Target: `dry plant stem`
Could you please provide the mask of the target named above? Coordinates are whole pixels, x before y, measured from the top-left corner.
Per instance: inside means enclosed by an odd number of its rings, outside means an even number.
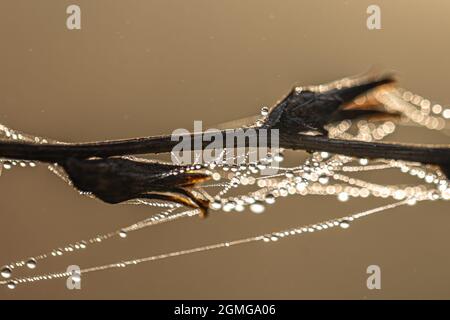
[[[92,157],[107,158],[105,157],[139,154],[154,154],[171,152],[173,148],[179,141],[172,141],[170,135],[100,142],[85,143],[49,144],[36,144],[4,141],[0,142],[0,158],[30,160],[54,163],[62,162],[69,158],[77,158],[84,159]],[[450,147],[446,145],[423,145],[392,143],[370,142],[350,140],[335,139],[324,136],[312,136],[300,134],[280,132],[279,147],[294,150],[321,151],[362,158],[380,158],[424,163],[445,166],[450,163]],[[190,139],[193,150],[197,145],[204,149],[212,142],[202,140],[202,134],[192,134],[185,136]],[[224,140],[227,136],[227,130],[221,131]],[[248,142],[252,139],[245,139],[246,147],[250,147]],[[258,128],[253,133],[258,139]],[[201,143],[193,143],[199,138]],[[268,137],[268,143],[270,147],[270,138]],[[237,146],[237,140],[234,145]]]

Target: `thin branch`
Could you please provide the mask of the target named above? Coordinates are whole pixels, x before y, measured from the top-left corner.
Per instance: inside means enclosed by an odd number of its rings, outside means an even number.
[[[47,144],[38,144],[4,141],[0,142],[0,156],[4,158],[40,161],[47,162],[60,162],[70,158],[84,158],[97,157],[104,158],[114,156],[141,154],[154,154],[170,152],[180,141],[172,141],[170,135],[87,143]],[[446,145],[424,145],[359,141],[328,138],[324,136],[312,136],[301,134],[281,134],[279,144],[281,148],[296,150],[321,151],[362,158],[381,158],[441,165],[450,162],[450,147]],[[195,150],[197,139],[202,139],[202,134],[190,134],[179,137],[190,139],[193,150]],[[254,133],[250,133],[245,141],[245,147],[250,147],[249,142],[253,138],[258,139],[258,128]],[[202,140],[200,147],[205,150],[211,142]],[[227,138],[227,131],[220,131],[224,140]],[[266,144],[270,145],[270,136]],[[238,146],[235,139],[234,146]]]

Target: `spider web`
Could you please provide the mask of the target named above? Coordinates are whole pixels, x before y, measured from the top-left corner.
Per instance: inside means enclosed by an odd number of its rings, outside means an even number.
[[[89,267],[81,270],[82,274],[129,266],[183,255],[252,243],[276,242],[280,240],[339,227],[346,229],[357,220],[400,206],[413,205],[419,202],[450,199],[450,190],[446,176],[435,166],[385,159],[372,160],[345,156],[323,152],[312,152],[301,164],[291,165],[283,165],[287,156],[283,149],[271,150],[266,157],[254,162],[249,162],[249,152],[244,154],[245,161],[238,165],[228,165],[219,159],[206,163],[193,163],[191,169],[206,171],[211,175],[212,181],[204,184],[194,191],[211,200],[211,207],[213,214],[224,212],[241,212],[247,210],[258,214],[285,197],[314,195],[336,197],[338,201],[348,201],[354,198],[375,198],[392,199],[392,203],[360,212],[352,213],[341,217],[306,225],[302,225],[239,239],[156,255]],[[328,126],[329,136],[333,138],[368,141],[385,140],[396,131],[398,127],[413,125],[448,135],[450,110],[403,89],[396,88],[389,90],[380,90],[359,98],[354,102],[362,104],[365,100],[374,98],[388,110],[399,112],[402,116],[398,123],[387,120],[371,122],[364,120],[351,121],[347,120]],[[5,265],[1,271],[3,278],[0,283],[12,289],[21,284],[28,284],[45,280],[71,277],[75,281],[79,281],[80,274],[74,275],[68,272],[56,272],[37,274],[30,276],[14,276],[22,268],[35,269],[40,260],[53,259],[103,244],[105,241],[116,238],[126,238],[129,233],[156,225],[199,215],[198,209],[187,209],[181,205],[157,200],[136,199],[124,203],[128,205],[145,205],[159,208],[159,212],[145,219],[113,231],[52,249],[31,258],[23,259]],[[379,184],[360,177],[362,173],[370,171],[384,172],[388,170],[395,170],[404,175],[415,177],[415,184]],[[45,138],[29,135],[0,125],[0,137],[4,139],[38,143],[63,143]],[[0,160],[0,172],[27,166],[35,167],[38,163],[31,161]],[[71,186],[71,182],[63,169],[56,164],[49,164],[47,169]],[[342,81],[316,87],[319,91],[342,85]],[[267,108],[263,108],[259,119],[255,123],[256,127],[267,114]],[[278,169],[276,174],[269,175],[263,174],[267,168]],[[81,195],[94,198],[91,194],[78,191]],[[132,157],[138,162],[148,160]],[[352,83],[352,79],[347,79],[348,85]]]

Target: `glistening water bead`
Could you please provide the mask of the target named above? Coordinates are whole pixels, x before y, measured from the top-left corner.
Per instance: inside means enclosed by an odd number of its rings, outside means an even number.
[[[347,220],[344,220],[340,221],[339,225],[342,229],[346,229],[350,227],[350,222]]]
[[[272,194],[270,193],[265,196],[265,201],[267,204],[271,204],[275,203],[275,196]]]
[[[120,238],[126,238],[127,236],[127,232],[123,230],[122,229],[119,233]]]
[[[273,156],[273,160],[276,162],[282,162],[284,160],[284,156],[281,154],[277,154]]]
[[[12,271],[10,267],[6,266],[5,266],[1,269],[0,273],[3,278],[10,278],[12,273]]]
[[[338,194],[338,200],[342,202],[348,201],[349,197],[348,193],[344,192],[342,192]]]
[[[74,282],[78,282],[77,283],[81,281],[81,274],[78,272],[74,272],[71,277],[71,278]]]
[[[221,201],[219,200],[214,200],[210,205],[211,209],[215,210],[219,210],[222,206]]]
[[[3,164],[3,168],[7,170],[11,169],[12,167],[12,166],[11,162],[7,161],[6,160]]]
[[[34,258],[30,258],[26,263],[27,267],[30,269],[35,269],[37,265],[37,263],[35,259]]]
[[[250,205],[250,210],[254,213],[259,214],[265,211],[265,205],[258,201]]]

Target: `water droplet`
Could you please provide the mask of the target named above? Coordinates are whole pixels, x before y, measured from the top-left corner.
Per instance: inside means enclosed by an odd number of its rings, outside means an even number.
[[[267,116],[269,112],[269,108],[265,106],[261,108],[261,115],[263,116]]]
[[[288,195],[288,190],[286,188],[282,187],[280,188],[279,189],[279,194],[283,197],[289,196]]]
[[[255,198],[251,197],[247,197],[243,200],[247,203],[250,204],[256,203],[254,202],[256,201]]]
[[[9,161],[5,161],[3,164],[3,168],[7,170],[11,169],[12,167],[11,163]]]
[[[3,278],[10,278],[12,273],[12,271],[10,267],[6,266],[4,266],[1,270],[1,272],[0,273]]]
[[[319,182],[319,183],[323,184],[323,185],[328,183],[329,181],[329,177],[327,176],[320,176],[318,180]]]
[[[238,186],[240,182],[240,179],[235,177],[233,177],[230,181],[231,185],[236,186]]]
[[[393,195],[394,199],[399,200],[401,200],[405,198],[406,196],[406,192],[402,190],[396,190]]]
[[[307,184],[304,182],[300,182],[296,184],[296,190],[300,192],[306,190]]]
[[[292,195],[296,193],[296,187],[295,189],[294,185],[292,185],[288,187],[288,192],[291,196]]]
[[[80,282],[81,280],[81,274],[78,272],[73,272],[71,278],[74,282]]]
[[[8,289],[15,289],[17,284],[15,281],[9,281],[7,285]]]
[[[293,178],[294,176],[294,172],[292,171],[287,171],[285,174],[286,177],[289,178]]]
[[[435,190],[434,190],[430,192],[429,195],[429,199],[432,200],[438,200],[440,197],[440,193]]]
[[[365,158],[361,158],[359,161],[360,164],[364,166],[365,165],[367,165],[369,161],[367,161],[369,160]]]
[[[127,236],[127,235],[126,231],[122,230],[119,232],[119,236],[122,238],[126,238]]]
[[[321,154],[320,154],[323,159],[325,159],[329,157],[329,153],[327,152],[321,152]]]
[[[261,163],[260,162],[257,166],[257,167],[259,170],[263,170],[266,169],[267,166],[265,164]]]
[[[221,206],[221,201],[219,200],[214,200],[210,205],[211,209],[215,210],[219,210],[220,209],[222,205]]]
[[[27,267],[30,269],[35,269],[37,265],[37,263],[35,259],[34,258],[30,258],[26,263]]]
[[[338,194],[338,200],[342,202],[344,202],[348,200],[349,198],[349,197],[348,193],[344,192],[342,192]]]
[[[284,158],[282,154],[277,154],[273,156],[273,160],[276,162],[281,162],[285,159]]]
[[[341,222],[340,220],[339,226],[344,229],[346,229],[350,227],[350,222],[347,220],[342,220]]]
[[[260,202],[256,202],[250,205],[250,210],[254,213],[259,214],[265,211],[265,206]]]
[[[235,207],[235,203],[234,201],[230,201],[226,203],[223,206],[223,210],[226,212],[228,212],[234,209]]]
[[[275,203],[275,198],[273,194],[270,193],[265,196],[265,201],[266,203],[271,204]]]

